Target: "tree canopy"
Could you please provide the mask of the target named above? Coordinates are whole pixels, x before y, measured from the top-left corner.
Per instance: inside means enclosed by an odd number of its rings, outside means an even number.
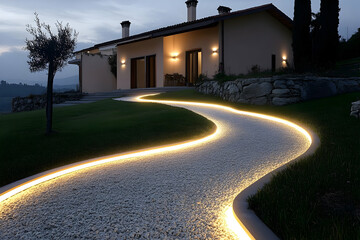
[[[357,32],[352,35],[351,38],[346,41],[344,38],[340,43],[340,48],[339,55],[340,59],[346,59],[351,58],[360,57],[360,27]]]
[[[69,24],[64,25],[60,22],[55,23],[57,30],[57,34],[52,33],[50,25],[44,23],[40,23],[39,19],[38,14],[35,13],[35,19],[36,27],[32,27],[31,25],[27,25],[27,31],[33,36],[33,40],[26,39],[26,48],[29,52],[28,56],[30,60],[28,62],[30,69],[30,71],[34,72],[44,70],[48,68],[50,63],[52,63],[54,68],[54,73],[60,70],[67,64],[67,60],[73,56],[73,52],[76,45],[76,41],[78,33],[70,28]]]

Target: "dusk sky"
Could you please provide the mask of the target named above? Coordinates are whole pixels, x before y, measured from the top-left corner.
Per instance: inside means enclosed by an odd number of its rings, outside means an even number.
[[[158,0],[154,1],[144,0],[95,0],[64,0],[60,1],[38,0],[34,1],[28,0],[0,0],[0,80],[5,80],[9,82],[37,83],[46,84],[46,72],[36,73],[29,73],[27,62],[27,53],[24,49],[25,39],[31,37],[26,31],[26,24],[34,24],[34,12],[38,13],[41,21],[51,25],[55,31],[54,24],[57,20],[64,23],[69,23],[72,28],[79,32],[77,50],[92,46],[105,41],[121,38],[121,29],[120,22],[128,20],[132,23],[130,29],[131,35],[158,28],[179,23],[186,21],[186,9],[185,0]],[[341,10],[339,31],[341,36],[345,38],[349,37],[360,28],[360,19],[359,14],[360,0],[340,0],[340,6]],[[217,7],[221,5],[228,6],[234,11],[265,4],[272,3],[265,0],[199,0],[197,11],[197,19],[217,14]],[[291,18],[293,18],[293,0],[275,0],[271,2]],[[58,72],[55,78],[64,78],[73,76],[78,74],[78,67],[69,64],[62,72]],[[320,0],[312,0],[312,12],[319,12]],[[55,81],[55,84],[69,84],[69,82]]]

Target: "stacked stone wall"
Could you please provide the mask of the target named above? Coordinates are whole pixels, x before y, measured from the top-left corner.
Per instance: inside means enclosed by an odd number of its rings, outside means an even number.
[[[31,95],[27,97],[19,97],[13,98],[12,103],[12,112],[17,112],[30,111],[42,109],[46,107],[46,94],[42,95]],[[53,98],[53,103],[56,104],[62,103],[66,101],[75,101],[79,100],[82,96],[82,94],[78,93],[54,93]]]
[[[355,117],[359,119],[360,119],[360,99],[359,101],[353,102],[352,105],[351,109],[351,113],[350,115]]]
[[[276,77],[264,78],[239,79],[222,83],[215,81],[205,81],[197,86],[197,91],[206,94],[214,95],[228,101],[235,102],[259,105],[285,105],[313,99],[321,98],[351,92],[360,91],[360,78],[356,77],[350,78],[334,78],[311,76],[274,76]]]

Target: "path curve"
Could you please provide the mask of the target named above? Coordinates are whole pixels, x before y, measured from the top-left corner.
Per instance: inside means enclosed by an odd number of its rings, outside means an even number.
[[[121,239],[132,238],[154,239],[165,238],[234,239],[238,237],[228,226],[225,213],[232,207],[232,201],[239,192],[264,175],[304,153],[311,144],[310,136],[299,128],[279,122],[273,119],[260,118],[258,114],[240,115],[240,111],[211,107],[200,104],[194,105],[178,102],[165,102],[168,104],[189,109],[206,117],[217,124],[218,130],[213,136],[186,148],[133,157],[81,170],[58,177],[21,192],[0,203],[0,238],[5,239],[68,238],[81,237],[95,239],[117,238]],[[135,101],[140,99],[128,98],[122,100]]]

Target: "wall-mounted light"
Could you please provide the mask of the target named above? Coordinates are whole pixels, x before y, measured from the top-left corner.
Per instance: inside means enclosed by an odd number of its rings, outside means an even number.
[[[177,61],[178,59],[178,57],[179,53],[172,53],[171,56],[171,60],[173,61]]]
[[[121,63],[121,67],[124,68],[125,68],[126,64],[126,61],[127,60],[123,59],[119,62]]]
[[[212,48],[212,54],[214,55],[218,53],[218,48]]]
[[[285,67],[283,68],[288,67],[288,63],[287,58],[286,56],[282,56],[282,67]]]

